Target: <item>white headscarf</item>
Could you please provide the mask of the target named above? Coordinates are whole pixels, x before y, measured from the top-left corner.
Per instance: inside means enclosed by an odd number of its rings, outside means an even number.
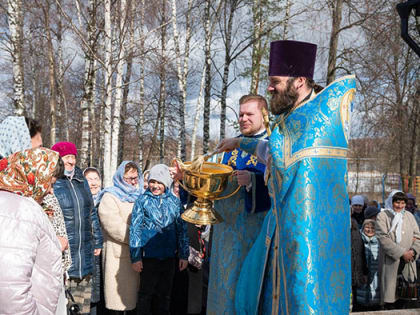
[[[25,117],[21,116],[8,116],[4,121],[0,123],[0,156],[7,157],[13,153],[31,148],[31,140],[30,133],[25,120]]]
[[[402,192],[398,190],[392,190],[385,202],[385,210],[387,210],[391,212],[394,216],[392,220],[391,227],[388,233],[392,233],[395,228],[396,236],[396,243],[400,243],[402,235],[403,211],[396,213],[393,208],[392,201],[393,196],[398,192]]]

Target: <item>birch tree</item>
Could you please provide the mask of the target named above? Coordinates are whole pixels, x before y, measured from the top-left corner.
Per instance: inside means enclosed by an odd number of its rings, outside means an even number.
[[[179,104],[179,121],[180,119],[179,144],[178,157],[185,161],[186,159],[186,140],[185,113],[187,93],[187,80],[189,56],[190,50],[191,30],[190,15],[192,11],[192,0],[188,0],[188,6],[185,18],[186,19],[185,34],[185,43],[184,45],[185,49],[183,55],[183,66],[181,66],[182,59],[180,45],[177,23],[177,9],[176,0],[171,0],[172,8],[172,21],[176,59],[176,63],[178,82],[179,96],[178,94]]]
[[[103,159],[104,179],[104,186],[106,187],[112,184],[111,154],[111,114],[112,110],[111,106],[112,100],[112,51],[112,36],[111,13],[111,0],[104,0],[104,45],[105,53],[104,51],[105,63],[104,75],[105,95],[103,126],[104,143],[103,145],[104,155]]]
[[[144,109],[145,97],[144,92],[145,70],[145,58],[146,60],[145,51],[145,34],[144,30],[145,26],[145,0],[141,0],[140,5],[140,24],[139,28],[140,32],[139,37],[139,48],[140,62],[139,85],[139,118],[137,127],[138,139],[139,137],[138,149],[139,153],[138,158],[139,164],[142,170],[145,170],[144,166],[143,155],[144,146],[143,145],[143,139],[144,117]]]
[[[131,7],[131,2],[128,3],[127,9],[127,13],[129,21],[129,41],[127,57],[126,64],[126,71],[123,82],[123,89],[122,106],[120,116],[120,125],[118,155],[118,165],[123,161],[123,157],[125,140],[126,125],[125,123],[127,112],[128,101],[128,97],[130,90],[130,84],[132,73],[134,54],[134,17],[136,13],[135,9]]]
[[[96,86],[95,87],[96,69],[95,57],[93,53],[96,49],[97,44],[96,43],[96,9],[97,5],[96,0],[89,0],[88,9],[88,19],[86,24],[87,38],[89,46],[84,49],[85,60],[84,81],[83,88],[84,86],[84,93],[80,104],[82,113],[82,133],[80,151],[80,165],[87,168],[89,159],[89,154],[88,154],[91,135],[91,130],[94,126],[90,122],[90,117],[95,116],[89,114],[93,113],[94,101],[94,93]],[[93,150],[92,146],[90,150]]]
[[[199,91],[199,95],[197,99],[196,109],[193,122],[193,127],[191,143],[191,160],[193,160],[195,156],[196,146],[197,133],[199,120],[201,114],[202,108],[202,100],[205,81],[205,76],[206,72],[204,67],[203,69],[201,79],[200,87]]]
[[[51,14],[51,4],[48,0],[41,2],[37,0],[37,2],[42,11],[43,15],[43,21],[44,25],[47,44],[48,68],[49,95],[50,117],[50,144],[52,145],[56,143],[57,131],[57,115],[56,111],[57,107],[56,75],[56,68],[55,53],[53,44],[51,24],[50,16]]]
[[[118,146],[120,123],[120,116],[122,103],[123,93],[123,74],[125,63],[125,27],[127,12],[126,0],[120,0],[120,5],[119,42],[119,54],[116,67],[116,75],[115,98],[113,114],[112,120],[111,151],[111,172],[114,173],[118,166]]]
[[[23,25],[24,21],[23,10],[23,4],[22,0],[7,0],[7,6],[8,22],[9,26],[10,36],[11,53],[13,73],[13,102],[16,115],[24,115],[25,111],[24,88],[24,76],[23,53]]]
[[[346,55],[349,52],[344,49],[340,54],[339,52],[339,43],[340,35],[345,31],[362,25],[384,8],[384,6],[388,1],[382,0],[374,3],[374,5],[366,5],[364,0],[358,1],[332,0],[327,0],[327,3],[331,10],[331,30],[329,44],[328,55],[327,76],[326,81],[327,85],[335,80],[337,70],[341,69],[348,72],[342,65],[338,64],[338,59],[346,59]],[[344,11],[344,4],[346,4],[347,18],[343,26],[342,22]]]
[[[166,1],[162,0],[161,17],[161,22],[160,43],[161,41],[160,49],[161,63],[159,67],[160,73],[159,75],[160,83],[159,101],[158,103],[160,116],[159,117],[159,139],[160,137],[159,146],[159,157],[160,163],[164,163],[165,153],[165,122],[166,100],[166,66],[167,62],[166,53],[167,36],[166,15]]]
[[[224,0],[224,17],[223,30],[222,32],[224,41],[225,59],[223,70],[222,83],[222,87],[220,99],[221,108],[220,119],[220,139],[224,139],[225,135],[226,123],[226,105],[227,92],[229,84],[229,77],[230,67],[232,62],[236,56],[232,58],[232,35],[234,19],[236,13],[241,3],[241,0]]]

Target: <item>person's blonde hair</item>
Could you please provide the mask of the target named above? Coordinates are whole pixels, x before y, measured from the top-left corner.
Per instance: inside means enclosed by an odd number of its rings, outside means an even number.
[[[239,105],[245,104],[246,103],[250,101],[257,101],[259,106],[259,109],[266,108],[264,109],[268,110],[268,105],[266,99],[262,96],[258,94],[246,94],[248,95],[243,95],[239,100]]]

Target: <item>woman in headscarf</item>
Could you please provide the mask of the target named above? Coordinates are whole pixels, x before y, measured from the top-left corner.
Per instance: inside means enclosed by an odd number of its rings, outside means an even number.
[[[416,268],[415,261],[420,253],[420,233],[419,228],[414,217],[410,212],[405,210],[407,197],[402,191],[392,191],[385,203],[385,209],[378,214],[376,222],[376,235],[380,243],[379,268],[381,275],[381,302],[385,303],[385,308],[390,309],[397,307],[396,302],[400,298],[396,295],[397,277],[400,272],[407,281],[414,281],[416,278]]]
[[[131,266],[129,246],[129,228],[131,220],[132,209],[136,200],[143,192],[143,180],[137,164],[131,161],[125,161],[121,163],[113,177],[113,186],[105,188],[100,194],[99,199],[99,215],[103,231],[104,241],[103,255],[104,287],[104,291],[106,308],[112,311],[112,314],[123,314],[125,310],[127,313],[134,312],[136,305],[139,282],[139,274],[133,270]]]
[[[0,125],[0,156],[6,157],[16,152],[32,148],[33,149],[42,146],[42,127],[37,120],[31,118],[20,116],[8,116]],[[62,258],[63,274],[66,274],[72,264],[70,250],[68,246],[68,238],[63,215],[61,208],[57,199],[53,193],[46,195],[42,201],[41,205],[46,213],[52,225],[57,237],[61,244],[63,252]],[[63,291],[57,311],[56,315],[66,315],[64,288],[64,281],[63,283]]]
[[[51,188],[56,179],[62,175],[64,167],[57,153],[43,148],[38,148],[18,152],[0,160],[0,253],[0,314],[55,314],[59,297],[63,286],[62,279],[61,246],[47,217],[40,205],[45,195],[51,192]]]

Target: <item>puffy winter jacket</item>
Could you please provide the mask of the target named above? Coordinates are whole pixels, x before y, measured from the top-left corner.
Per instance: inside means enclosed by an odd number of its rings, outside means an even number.
[[[49,315],[55,313],[59,296],[62,289],[62,279],[61,246],[49,221],[43,210],[33,199],[20,196],[16,194],[0,190],[0,314],[18,314],[22,315],[31,314],[42,314]]]
[[[93,252],[94,248],[102,248],[102,235],[96,209],[94,205],[90,190],[87,182],[82,173],[81,169],[76,167],[75,172],[72,179],[65,176],[57,181],[54,185],[54,192],[59,202],[62,209],[66,226],[71,253],[72,265],[68,271],[70,278],[76,278],[81,279],[93,272]]]

